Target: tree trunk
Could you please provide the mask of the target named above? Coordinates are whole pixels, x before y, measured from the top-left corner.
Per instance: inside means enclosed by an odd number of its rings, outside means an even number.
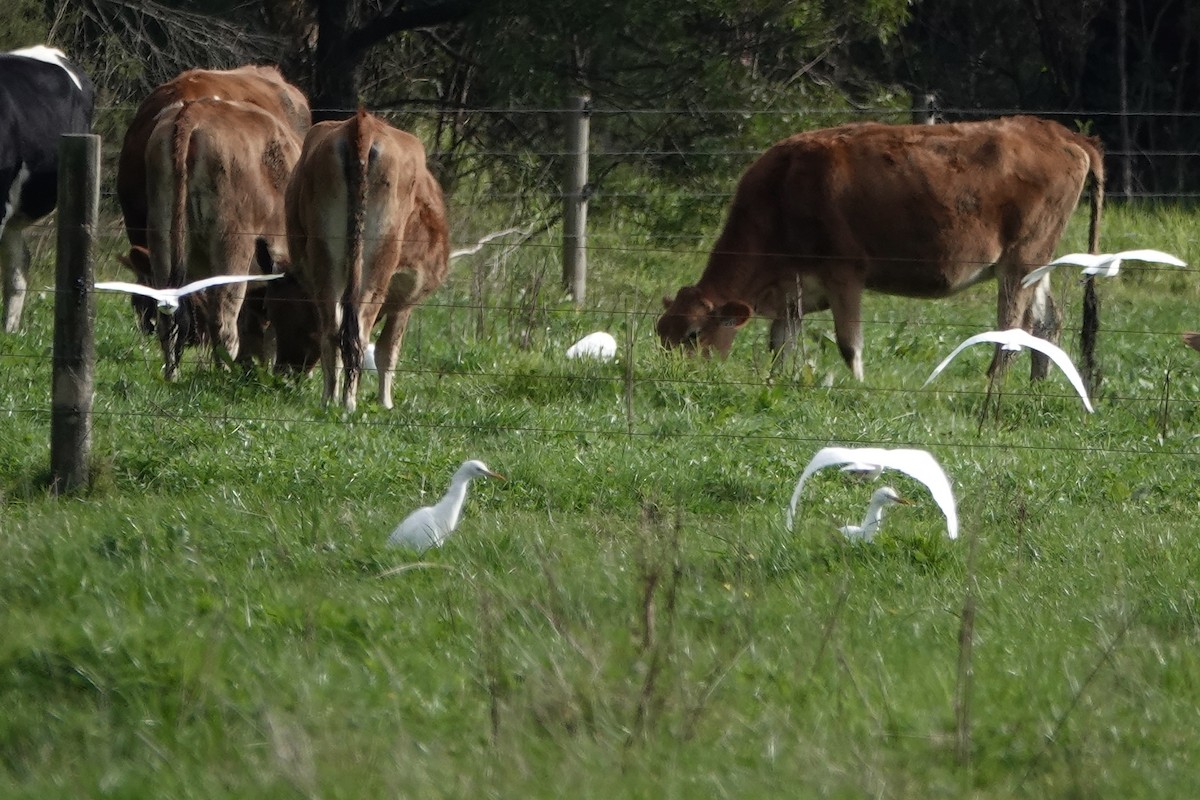
[[[357,68],[362,54],[349,51],[347,44],[355,22],[351,19],[352,4],[344,0],[315,0],[317,31],[310,103],[314,121],[346,119],[357,111],[358,89]]]

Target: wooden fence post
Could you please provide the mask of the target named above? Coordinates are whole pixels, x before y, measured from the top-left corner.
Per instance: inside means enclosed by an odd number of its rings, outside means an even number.
[[[95,353],[93,328],[95,315],[93,267],[93,246],[98,218],[100,137],[95,135],[62,135],[59,150],[56,282],[53,345],[52,402],[50,455],[52,492],[57,495],[74,491],[88,484]]]
[[[586,258],[586,235],[588,188],[588,153],[590,98],[587,94],[576,98],[568,113],[567,130],[566,169],[564,188],[563,237],[563,287],[569,292],[577,306],[585,302],[587,269]]]

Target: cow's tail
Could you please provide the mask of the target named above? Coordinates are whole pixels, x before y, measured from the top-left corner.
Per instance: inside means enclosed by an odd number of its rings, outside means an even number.
[[[1080,336],[1080,349],[1081,373],[1089,393],[1094,396],[1101,381],[1100,373],[1095,357],[1095,348],[1099,325],[1099,301],[1094,284],[1094,276],[1088,276],[1085,280],[1082,321]],[[1099,254],[1100,223],[1104,197],[1104,170],[1101,146],[1095,138],[1085,138],[1082,145],[1089,159],[1089,177],[1091,200],[1089,230],[1089,254]]]
[[[169,286],[181,286],[186,280],[185,253],[186,227],[186,209],[188,186],[188,176],[187,161],[194,124],[191,113],[192,102],[185,102],[176,117],[171,142],[171,152],[173,191],[171,211],[170,238]]]
[[[344,164],[348,202],[346,259],[347,281],[342,299],[342,317],[339,335],[343,367],[349,376],[357,376],[363,365],[363,350],[359,311],[362,300],[363,272],[363,258],[368,178],[372,149],[371,131],[366,111],[360,108],[349,126],[349,148]]]
[[[1088,137],[1085,141],[1084,149],[1089,159],[1089,178],[1091,199],[1090,204],[1089,237],[1089,253],[1094,254],[1099,253],[1100,226],[1104,199],[1104,190],[1105,174],[1102,149],[1097,139]]]
[[[167,287],[178,287],[184,285],[187,279],[186,248],[187,231],[186,227],[188,184],[188,157],[192,142],[192,134],[195,128],[191,102],[185,102],[176,115],[170,142],[172,189],[167,282]],[[191,299],[185,299],[174,315],[173,321],[166,326],[164,341],[166,374],[171,379],[180,359],[184,344],[192,338],[196,326],[194,310]]]

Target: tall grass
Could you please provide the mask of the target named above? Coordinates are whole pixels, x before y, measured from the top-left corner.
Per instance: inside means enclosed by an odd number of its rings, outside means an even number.
[[[1188,796],[1200,776],[1194,712],[1200,700],[1197,407],[1200,365],[1177,333],[1199,324],[1195,270],[1130,270],[1102,284],[1101,391],[1089,416],[1060,374],[1030,386],[1020,361],[1004,379],[997,419],[978,424],[989,352],[965,353],[927,391],[919,388],[932,366],[963,337],[994,326],[993,284],[938,303],[868,296],[864,385],[854,383],[832,344],[828,314],[806,320],[796,356],[772,370],[761,324],[750,324],[728,361],[678,360],[659,352],[652,332],[659,297],[699,274],[705,244],[648,250],[633,233],[595,234],[590,309],[576,310],[558,292],[555,242],[535,240],[504,259],[459,264],[450,283],[414,315],[391,413],[366,400],[353,418],[319,408],[319,381],[227,374],[191,353],[176,385],[161,381],[157,343],[139,336],[122,297],[97,297],[97,390],[91,489],[76,498],[47,496],[51,294],[32,296],[23,333],[0,338],[0,778],[4,796],[630,796]],[[820,472],[807,485],[796,532],[785,532],[782,513],[799,471],[819,446],[852,442],[929,448],[949,471],[959,499],[964,538],[948,542],[938,508],[902,475],[889,479],[918,505],[893,510],[874,546],[842,542],[835,527],[858,519],[872,487]],[[441,495],[455,465],[479,457],[510,479],[474,485],[460,529],[442,550],[418,556],[385,548],[387,533],[406,512]],[[1107,215],[1105,247],[1156,246],[1200,262],[1195,217],[1166,209],[1113,209]],[[631,344],[613,364],[566,362],[561,353],[577,336],[600,327]],[[1081,301],[1074,274],[1054,278],[1071,343]],[[1080,218],[1059,251],[1084,249]],[[53,274],[44,258],[31,285],[48,288]]]

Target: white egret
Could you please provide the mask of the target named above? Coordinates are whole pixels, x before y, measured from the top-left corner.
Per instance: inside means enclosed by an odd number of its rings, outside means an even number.
[[[792,529],[797,505],[806,481],[816,471],[828,466],[845,465],[844,469],[865,472],[876,478],[884,469],[893,469],[904,473],[924,484],[946,518],[948,537],[954,540],[958,535],[958,521],[955,498],[948,478],[937,460],[927,451],[918,449],[854,448],[832,446],[819,450],[804,469],[796,485],[788,509],[786,523],[788,531]],[[865,526],[874,512],[869,510]],[[876,499],[873,495],[872,504],[874,509]]]
[[[509,228],[504,230],[491,233],[481,238],[475,245],[464,248],[453,250],[449,255],[449,260],[453,261],[459,258],[477,253],[487,244],[495,239],[516,233],[527,234],[527,230],[519,228]]]
[[[502,475],[492,471],[480,460],[469,460],[464,462],[453,475],[448,491],[435,505],[423,507],[413,512],[398,525],[389,537],[388,545],[423,551],[431,547],[440,547],[457,526],[470,482],[473,478],[486,477],[504,479]]]
[[[95,283],[96,290],[117,291],[149,297],[155,300],[159,311],[168,314],[174,313],[179,307],[184,296],[216,286],[240,282],[275,280],[284,277],[283,273],[268,274],[226,275],[214,276],[195,281],[178,288],[154,288],[143,284],[119,281]]]
[[[900,496],[896,490],[888,486],[876,490],[872,495],[866,515],[861,525],[846,525],[839,529],[848,539],[868,542],[872,541],[882,522],[884,508],[894,504],[912,505],[909,501]]]
[[[1080,396],[1089,413],[1094,411],[1087,394],[1082,378],[1068,355],[1061,348],[1046,340],[1033,336],[1021,329],[1012,329],[1005,331],[989,331],[971,336],[956,347],[933,371],[922,386],[928,385],[949,363],[954,357],[968,346],[983,342],[999,343],[1004,350],[1015,351],[1025,348],[1036,350],[1048,356],[1064,373]]]
[[[566,354],[568,358],[593,358],[605,361],[612,360],[615,356],[617,349],[617,344],[614,337],[607,332],[597,331],[585,336],[567,349]]]
[[[1085,253],[1073,253],[1065,255],[1029,273],[1022,281],[1023,286],[1028,287],[1039,281],[1042,277],[1058,266],[1071,265],[1083,267],[1082,274],[1088,276],[1115,277],[1124,261],[1137,261],[1166,264],[1179,267],[1186,267],[1186,263],[1174,255],[1153,249],[1137,249],[1112,253],[1091,254]]]

